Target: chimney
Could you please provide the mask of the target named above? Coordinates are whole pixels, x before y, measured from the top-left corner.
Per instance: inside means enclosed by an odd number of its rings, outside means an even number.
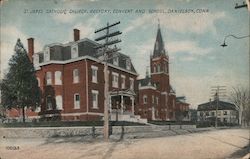
[[[74,41],[76,41],[80,40],[80,30],[76,29],[74,29]]]
[[[29,38],[28,40],[27,38],[28,44],[28,56],[31,62],[33,63],[34,48],[34,38]]]

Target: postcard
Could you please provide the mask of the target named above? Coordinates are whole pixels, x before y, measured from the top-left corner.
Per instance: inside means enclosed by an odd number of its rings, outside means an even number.
[[[119,159],[177,159],[181,158],[188,159],[249,158],[250,95],[249,90],[250,86],[249,19],[250,7],[249,0],[174,0],[49,0],[40,1],[24,0],[0,0],[1,7],[0,12],[0,97],[0,159],[15,158],[53,159],[57,158],[68,159],[106,159],[110,158]]]

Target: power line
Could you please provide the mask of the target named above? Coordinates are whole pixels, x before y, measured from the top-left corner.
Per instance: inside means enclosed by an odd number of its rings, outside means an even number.
[[[106,30],[105,35],[100,36],[100,37],[95,39],[95,41],[99,41],[104,40],[104,43],[96,48],[98,49],[102,48],[102,52],[104,64],[104,126],[103,128],[104,138],[107,142],[109,138],[109,111],[108,113],[109,107],[109,102],[108,100],[109,96],[108,94],[109,84],[108,67],[107,62],[108,58],[108,54],[110,54],[119,51],[120,49],[115,46],[114,48],[107,47],[115,44],[121,42],[121,40],[119,39],[114,39],[114,37],[119,35],[123,33],[119,31],[117,31],[110,33],[110,28],[111,28],[121,23],[119,22],[121,21],[111,24],[107,23],[107,26],[99,29],[94,32],[97,33],[98,33]]]

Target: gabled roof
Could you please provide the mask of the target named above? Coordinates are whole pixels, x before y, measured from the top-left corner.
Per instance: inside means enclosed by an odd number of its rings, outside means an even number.
[[[217,101],[215,100],[210,102],[209,102],[198,105],[198,106],[197,110],[200,111],[216,110],[217,105]],[[237,110],[235,105],[234,104],[222,101],[218,101],[218,110]]]
[[[143,79],[139,79],[138,82],[140,85],[141,86],[153,86],[154,84],[149,76],[147,76]]]

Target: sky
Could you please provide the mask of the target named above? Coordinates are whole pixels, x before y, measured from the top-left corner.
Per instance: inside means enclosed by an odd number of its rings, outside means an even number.
[[[1,59],[1,78],[8,70],[8,61],[14,53],[13,49],[18,37],[27,49],[27,39],[31,37],[35,38],[35,53],[43,50],[44,45],[54,43],[65,43],[73,41],[73,29],[76,28],[80,30],[80,37],[93,40],[101,34],[94,34],[95,30],[107,25],[107,22],[112,23],[119,21],[122,22],[113,29],[121,30],[122,34],[119,38],[123,41],[117,46],[121,48],[121,52],[131,57],[133,63],[140,79],[145,77],[146,69],[150,64],[150,54],[152,53],[157,31],[158,23],[160,26],[166,50],[170,59],[170,83],[175,90],[177,96],[186,96],[187,102],[191,104],[191,108],[196,108],[198,104],[208,102],[211,97],[211,87],[216,86],[226,86],[226,91],[228,95],[233,87],[249,87],[249,37],[241,39],[236,39],[232,37],[226,38],[227,47],[221,47],[225,36],[232,34],[239,37],[249,35],[249,12],[247,8],[235,9],[235,3],[242,4],[243,0],[138,0],[45,0],[41,1],[35,0],[1,0],[0,17],[1,26],[0,35],[1,43],[0,47]]]

